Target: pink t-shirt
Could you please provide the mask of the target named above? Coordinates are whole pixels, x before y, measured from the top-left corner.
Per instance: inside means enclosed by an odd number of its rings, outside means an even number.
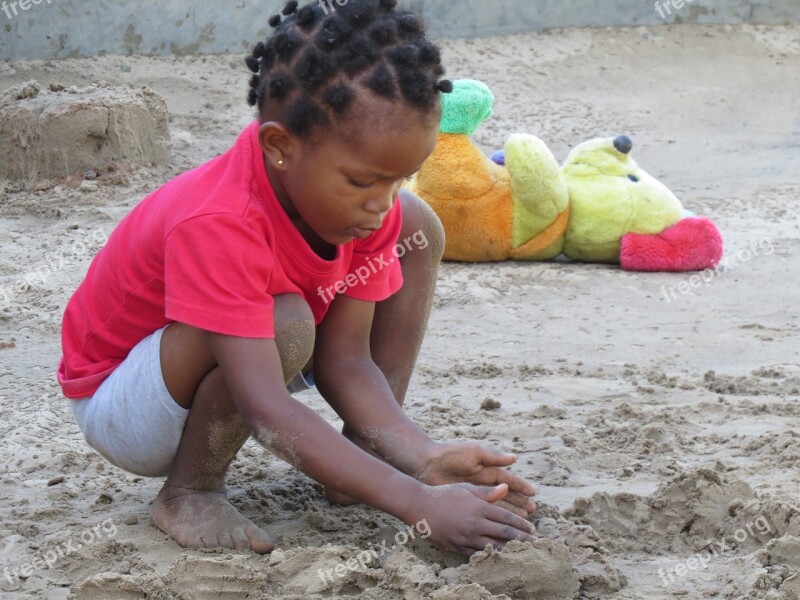
[[[138,342],[173,321],[221,334],[252,338],[274,338],[273,295],[297,293],[307,301],[318,325],[323,319],[333,298],[338,292],[363,301],[383,301],[401,288],[403,280],[395,249],[402,225],[401,203],[396,200],[381,229],[365,240],[339,245],[334,260],[321,259],[308,245],[281,206],[270,185],[258,139],[259,123],[255,121],[242,133],[231,151],[174,179],[143,200],[119,223],[105,246],[94,259],[85,278],[68,303],[62,323],[62,357],[56,374],[64,395],[72,400],[92,396],[99,386],[124,359]]]

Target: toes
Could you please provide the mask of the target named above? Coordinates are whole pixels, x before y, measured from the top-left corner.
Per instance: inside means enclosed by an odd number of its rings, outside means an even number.
[[[234,549],[235,545],[231,533],[226,531],[224,531],[219,534],[218,539],[218,543],[217,547],[229,549]]]
[[[251,544],[250,540],[245,532],[243,528],[236,528],[231,532],[231,536],[234,546],[235,550],[240,551],[249,551],[251,548]]]
[[[182,547],[186,548],[190,547],[189,542],[189,537],[184,534],[174,534],[166,531],[162,529],[166,534],[172,536],[176,543],[177,543]]]
[[[167,534],[174,538],[177,543],[186,548],[224,548],[242,551],[252,551],[261,554],[267,554],[274,548],[267,535],[243,516],[223,498],[207,495],[202,498],[189,496],[169,510],[153,510],[151,514],[153,524]],[[195,516],[194,522],[190,525],[179,517],[189,507]],[[197,504],[202,499],[211,500],[201,506]]]
[[[174,538],[182,547],[187,548],[196,549],[206,547],[203,536],[199,533],[191,532],[179,533],[170,533]]]
[[[250,548],[255,552],[259,554],[267,554],[274,548],[268,537],[264,532],[257,528],[253,527],[249,527],[246,531],[247,536],[250,542]]]

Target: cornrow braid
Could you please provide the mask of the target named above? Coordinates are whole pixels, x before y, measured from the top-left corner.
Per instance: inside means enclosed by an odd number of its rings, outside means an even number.
[[[337,0],[318,0],[301,7],[297,1],[290,0],[282,11],[268,19],[274,31],[266,41],[257,43],[245,62],[252,73],[248,101],[263,116],[268,108],[283,108],[287,127],[299,137],[309,137],[314,128],[346,119],[361,90],[394,102],[402,102],[424,113],[431,113],[438,107],[440,94],[453,92],[452,82],[441,79],[445,72],[440,49],[426,38],[423,21],[412,12],[397,10],[397,0],[351,0],[340,6]]]

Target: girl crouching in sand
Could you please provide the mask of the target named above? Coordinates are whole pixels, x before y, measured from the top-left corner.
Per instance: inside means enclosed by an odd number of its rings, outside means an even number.
[[[266,553],[272,546],[266,534],[227,502],[224,480],[229,465],[249,436],[325,486],[328,500],[342,505],[362,501],[413,525],[426,520],[436,545],[467,554],[514,540],[531,540],[534,487],[505,469],[516,457],[470,444],[434,443],[401,409],[429,316],[443,244],[442,226],[424,202],[399,190],[403,181],[417,171],[435,147],[441,113],[440,94],[449,92],[438,48],[427,40],[417,16],[396,10],[395,0],[351,0],[328,15],[322,6],[291,3],[269,22],[276,31],[246,59],[253,74],[249,99],[260,114],[227,153],[171,181],[141,202],[116,228],[67,306],[62,329],[63,356],[57,376],[87,442],[112,463],[135,474],[168,478],[152,506],[152,523],[186,547],[222,547]],[[290,394],[312,382],[345,423],[342,435]],[[401,240],[425,240],[398,260],[395,246]]]

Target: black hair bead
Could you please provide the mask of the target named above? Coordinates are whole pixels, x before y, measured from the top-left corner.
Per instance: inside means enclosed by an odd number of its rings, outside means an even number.
[[[442,80],[436,84],[436,89],[440,92],[448,94],[453,92],[454,88],[453,82],[449,80]]]
[[[278,101],[284,100],[294,89],[294,82],[289,76],[283,73],[278,73],[270,76],[269,87],[269,98]]]
[[[398,34],[398,29],[396,23],[392,20],[388,18],[375,24],[370,32],[371,39],[381,47],[387,47],[397,42]]]
[[[325,112],[314,102],[306,97],[301,97],[289,110],[287,116],[287,127],[301,137],[309,133],[314,126],[324,126],[329,124],[329,120]]]
[[[398,20],[398,25],[402,35],[407,39],[422,34],[424,30],[421,20],[414,14],[409,12],[402,15]]]
[[[427,41],[424,41],[418,44],[418,46],[420,52],[419,57],[421,64],[427,66],[433,66],[441,64],[442,58],[441,52],[439,48],[433,44]]]
[[[297,63],[295,70],[295,74],[298,79],[306,90],[313,93],[332,78],[336,73],[336,66],[328,54],[321,52],[312,46],[306,50]]]
[[[308,30],[316,24],[316,14],[313,6],[307,5],[301,9],[297,14],[296,21],[299,26],[304,30]]]
[[[251,106],[255,106],[258,102],[258,94],[256,90],[254,89],[250,89],[248,93],[248,104]]]
[[[245,61],[249,69],[254,73],[258,73],[260,69],[260,62],[256,57],[251,55],[246,57]]]
[[[356,95],[347,85],[336,85],[327,90],[323,97],[323,101],[338,115],[342,115],[355,99]]]
[[[380,96],[392,100],[396,98],[397,92],[393,75],[384,63],[365,81],[367,87]]]
[[[406,45],[391,50],[389,53],[389,59],[391,63],[397,67],[405,69],[412,69],[418,66],[420,62],[420,50],[416,46],[410,45]]]

